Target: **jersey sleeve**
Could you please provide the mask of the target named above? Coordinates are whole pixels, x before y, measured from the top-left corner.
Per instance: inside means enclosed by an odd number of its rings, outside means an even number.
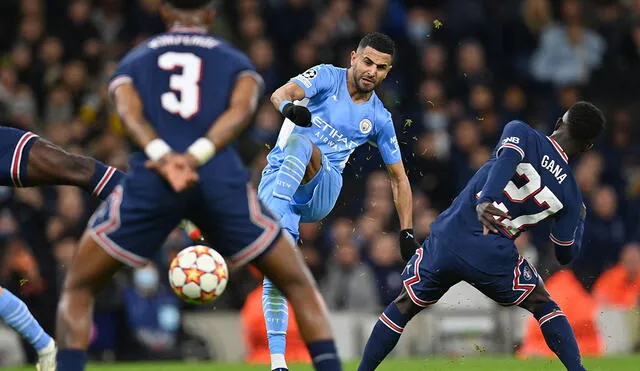
[[[557,245],[571,247],[575,241],[576,231],[579,225],[581,219],[580,214],[581,203],[578,203],[579,207],[578,208],[572,201],[568,206],[566,212],[556,219],[549,237],[552,242]]]
[[[330,65],[323,64],[311,68],[304,72],[294,77],[290,80],[300,86],[304,90],[306,98],[310,98],[318,94],[328,90],[335,85],[336,81],[335,76]]]
[[[382,127],[378,131],[375,138],[375,142],[382,157],[385,164],[389,165],[397,163],[401,161],[401,153],[399,147],[398,142],[390,112],[386,112],[386,118],[383,122]]]
[[[504,129],[496,150],[496,156],[499,156],[502,151],[507,150],[511,150],[516,151],[520,156],[523,160],[526,152],[527,138],[530,133],[530,129],[528,125],[520,121],[511,121],[506,125]]]
[[[110,96],[114,92],[116,88],[126,83],[134,83],[135,71],[134,62],[135,60],[130,54],[123,59],[119,62],[110,79],[108,87],[108,92]]]
[[[233,50],[234,61],[233,62],[236,78],[243,76],[250,76],[259,84],[261,95],[264,89],[264,81],[261,75],[257,72],[255,67],[248,57],[244,54],[239,51]]]

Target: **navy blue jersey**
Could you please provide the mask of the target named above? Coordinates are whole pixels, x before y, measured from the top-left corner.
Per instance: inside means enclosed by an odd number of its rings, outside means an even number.
[[[110,92],[123,83],[133,83],[143,102],[145,117],[161,138],[167,142],[175,151],[183,152],[197,139],[205,135],[213,123],[228,107],[231,92],[238,77],[243,74],[251,74],[260,79],[247,57],[223,41],[210,35],[183,30],[161,34],[153,37],[127,54],[119,64],[112,77],[109,88]],[[228,146],[220,151],[211,161],[223,166],[237,166],[241,164],[239,157],[232,147]],[[132,159],[132,165],[139,165],[147,158],[139,149]],[[222,176],[231,176],[234,172],[221,172]]]
[[[475,267],[487,273],[499,272],[502,266],[508,265],[512,266],[518,255],[513,241],[520,233],[547,218],[555,219],[550,238],[557,245],[572,246],[579,221],[582,203],[581,195],[568,163],[568,158],[559,145],[551,138],[541,134],[521,121],[512,121],[506,125],[501,138],[490,160],[479,169],[449,208],[440,215],[432,224],[430,231],[440,239],[456,241],[454,253]],[[482,195],[494,186],[487,182],[491,169],[504,151],[516,151],[509,155],[517,154],[519,162],[511,179],[493,195]],[[509,213],[511,220],[502,220],[506,227],[500,229],[500,233],[483,236],[483,225],[477,220],[476,206],[479,201],[490,201],[498,208]]]

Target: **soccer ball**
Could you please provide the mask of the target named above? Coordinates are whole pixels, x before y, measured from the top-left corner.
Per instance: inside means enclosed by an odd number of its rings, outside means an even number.
[[[169,282],[174,292],[183,300],[192,304],[205,304],[213,301],[219,297],[225,290],[228,280],[228,268],[222,256],[214,250],[206,246],[198,245],[186,248],[178,253],[171,263],[169,271]]]

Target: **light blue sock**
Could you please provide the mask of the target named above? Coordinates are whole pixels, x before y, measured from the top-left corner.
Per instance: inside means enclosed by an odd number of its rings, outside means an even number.
[[[36,351],[40,351],[49,345],[52,339],[42,328],[30,312],[24,302],[23,302],[9,291],[0,287],[0,317],[11,327],[33,345]]]
[[[286,369],[287,367],[284,356],[286,345],[286,336],[288,325],[288,309],[286,300],[274,284],[269,280],[265,278],[263,284],[263,294],[262,299],[263,311],[265,319],[269,346],[271,357],[271,364],[272,370],[279,369]]]
[[[291,201],[295,192],[299,187],[303,179],[307,165],[311,159],[312,151],[312,144],[309,139],[298,134],[292,134],[288,139],[284,149],[284,159],[282,164],[276,175],[276,183],[273,190],[273,197],[289,201]]]

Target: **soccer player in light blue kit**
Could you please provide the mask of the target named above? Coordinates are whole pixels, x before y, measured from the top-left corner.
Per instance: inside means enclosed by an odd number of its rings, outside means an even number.
[[[268,164],[263,171],[258,193],[261,200],[280,217],[281,226],[295,237],[299,237],[298,226],[299,222],[314,222],[322,219],[329,214],[336,202],[342,186],[342,172],[352,152],[359,146],[368,142],[377,146],[387,167],[391,180],[393,195],[400,221],[400,239],[403,256],[411,257],[418,247],[412,232],[412,198],[410,185],[404,169],[391,115],[374,92],[375,87],[384,80],[391,69],[395,47],[393,41],[386,35],[379,33],[370,33],[361,40],[357,50],[351,53],[351,67],[347,69],[325,64],[314,67],[295,77],[274,92],[270,100],[286,118],[280,132],[277,143],[267,157]],[[265,278],[263,296],[263,305],[271,357],[271,368],[278,371],[287,370],[285,358],[286,336],[288,317],[286,300],[273,284]]]

